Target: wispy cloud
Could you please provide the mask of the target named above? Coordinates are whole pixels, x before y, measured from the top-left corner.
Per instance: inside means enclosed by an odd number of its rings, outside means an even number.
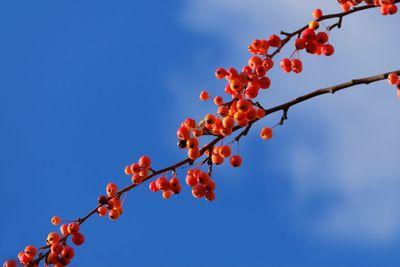
[[[293,203],[302,212],[294,216],[304,216],[320,235],[338,238],[354,238],[358,240],[389,241],[399,237],[400,229],[400,214],[399,210],[400,194],[400,165],[398,161],[400,154],[399,121],[400,107],[393,90],[382,84],[376,86],[364,87],[341,95],[334,100],[328,97],[309,102],[303,118],[314,117],[312,125],[306,120],[302,122],[305,128],[313,128],[317,134],[323,132],[326,141],[317,146],[303,140],[294,139],[284,152],[293,172]],[[345,17],[342,30],[332,33],[332,41],[338,52],[331,58],[305,56],[305,70],[300,78],[287,78],[279,84],[283,88],[299,88],[305,91],[282,90],[278,93],[271,93],[272,99],[281,100],[308,90],[314,84],[321,86],[341,82],[352,78],[389,70],[398,67],[399,59],[392,51],[396,51],[400,38],[394,35],[400,22],[400,16],[382,17],[376,9],[355,16]],[[231,62],[237,62],[235,55],[244,55],[249,40],[265,37],[270,33],[293,29],[311,19],[311,11],[315,6],[331,12],[340,11],[335,1],[322,1],[202,0],[187,0],[182,11],[181,21],[189,30],[204,34],[218,36],[221,43],[228,51]],[[322,194],[324,200],[331,199],[329,203],[322,203],[322,211],[316,216],[311,216],[307,210],[310,201],[318,201]],[[283,80],[283,76],[279,74],[276,79]]]

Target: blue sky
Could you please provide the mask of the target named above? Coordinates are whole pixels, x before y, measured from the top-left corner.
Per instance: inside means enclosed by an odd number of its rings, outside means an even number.
[[[328,12],[340,10],[335,1],[303,1],[219,0],[155,1],[151,3],[128,1],[63,1],[18,2],[5,0],[0,3],[0,52],[0,124],[0,174],[2,187],[3,215],[0,225],[0,261],[15,256],[27,245],[42,246],[48,233],[57,229],[48,222],[53,215],[73,220],[95,207],[98,194],[103,194],[107,183],[113,181],[122,186],[129,184],[130,178],[123,175],[123,168],[143,154],[151,155],[156,169],[181,160],[186,154],[176,148],[176,129],[185,117],[199,118],[214,107],[196,100],[201,89],[208,89],[213,95],[222,94],[224,84],[214,79],[213,72],[218,67],[241,66],[247,62],[247,45],[253,38],[264,38],[272,33],[293,29],[310,21],[312,8],[321,7]],[[145,185],[129,193],[123,216],[117,221],[94,217],[81,227],[88,241],[78,249],[71,266],[229,266],[398,266],[400,242],[400,174],[399,102],[393,89],[384,82],[373,86],[355,88],[351,91],[310,101],[291,110],[287,124],[276,130],[274,139],[267,143],[258,139],[258,129],[275,123],[279,116],[272,116],[256,126],[248,137],[241,142],[242,168],[233,170],[225,165],[215,169],[214,176],[217,183],[217,200],[212,203],[194,199],[186,185],[182,194],[165,201],[160,194],[151,193]],[[305,62],[303,75],[285,75],[277,70],[271,72],[272,89],[261,95],[263,104],[268,107],[317,88],[398,68],[399,57],[397,52],[399,16],[382,17],[376,9],[345,19],[343,30],[334,32],[331,38],[337,53],[331,58],[302,56]],[[282,54],[286,56],[292,52],[286,48]],[[180,174],[183,183],[184,170]]]

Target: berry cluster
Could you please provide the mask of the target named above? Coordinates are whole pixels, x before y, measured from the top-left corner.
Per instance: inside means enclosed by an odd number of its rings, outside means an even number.
[[[209,174],[198,169],[189,169],[187,173],[186,180],[187,185],[189,185],[192,189],[192,195],[196,198],[204,198],[209,201],[213,201],[215,198],[215,192],[214,194],[215,187],[215,183],[213,179],[209,176]]]
[[[380,6],[380,10],[382,15],[392,15],[397,13],[398,9],[396,5],[394,4],[394,0],[363,0],[365,1],[359,0],[338,0],[338,2],[341,6],[343,11],[346,12],[350,10],[353,6],[356,6],[363,2],[364,2],[369,5]]]
[[[131,184],[120,191],[115,183],[108,183],[106,187],[106,194],[98,197],[98,206],[82,219],[61,225],[60,229],[61,235],[55,231],[48,235],[45,246],[38,248],[29,245],[17,255],[20,263],[26,266],[38,266],[38,262],[44,258],[46,265],[61,266],[67,266],[74,256],[74,249],[66,244],[70,235],[73,244],[80,245],[84,243],[85,237],[79,232],[80,226],[87,218],[96,213],[100,216],[107,216],[112,220],[118,219],[123,212],[121,195],[136,186],[153,177],[160,175],[156,180],[149,183],[149,189],[153,192],[161,191],[164,199],[169,199],[172,194],[180,194],[181,186],[176,174],[175,169],[185,164],[192,164],[203,155],[207,157],[196,167],[187,171],[186,184],[190,186],[193,196],[211,201],[215,199],[215,183],[211,176],[212,166],[222,164],[227,158],[232,167],[240,167],[242,163],[242,157],[238,154],[233,155],[231,146],[233,142],[238,142],[242,136],[246,135],[253,123],[266,116],[266,110],[255,100],[259,95],[262,89],[268,89],[271,85],[271,80],[267,75],[274,66],[273,57],[290,41],[297,36],[294,43],[295,49],[291,56],[280,61],[280,67],[286,73],[292,72],[299,73],[303,71],[303,64],[299,57],[302,50],[310,54],[330,56],[334,54],[334,48],[329,42],[329,34],[332,29],[340,24],[345,13],[328,16],[323,16],[322,10],[316,8],[312,13],[313,19],[308,25],[292,33],[281,33],[286,36],[283,40],[277,35],[273,34],[264,40],[255,39],[248,47],[248,51],[252,54],[247,63],[240,71],[234,68],[218,68],[215,72],[216,79],[226,79],[226,84],[224,90],[229,101],[225,103],[222,96],[214,96],[213,101],[217,108],[215,113],[208,114],[198,123],[191,117],[182,122],[177,130],[178,146],[187,150],[187,158],[179,163],[156,172],[151,167],[151,159],[147,156],[141,156],[137,162],[125,167],[125,174],[131,176]],[[338,0],[345,12],[355,6],[363,2],[369,5],[379,6],[383,15],[394,14],[398,11],[393,0]],[[388,75],[388,83],[395,86],[400,97],[400,79],[396,73],[392,73]],[[339,22],[318,32],[321,21],[334,17],[338,18]],[[265,140],[271,139],[273,135],[273,127],[263,127],[260,132],[260,137]],[[233,132],[239,129],[243,129],[230,143],[222,144],[223,138],[231,136]],[[204,136],[215,136],[215,140],[201,147],[200,140]],[[202,90],[199,97],[201,101],[206,101],[211,98],[207,90]],[[2,267],[16,267],[16,262],[8,259]],[[55,225],[60,225],[61,219],[55,215],[50,221]],[[201,166],[206,163],[210,166],[208,173],[200,170]],[[169,180],[165,174],[172,170],[172,176]],[[273,51],[269,53],[272,47]],[[221,144],[217,145],[220,140]]]
[[[156,181],[154,181],[150,182],[149,187],[149,189],[153,192],[162,191],[163,198],[168,200],[171,196],[171,194],[179,194],[181,190],[181,186],[178,178],[177,178],[175,174],[168,182],[168,179],[164,176],[159,177]]]

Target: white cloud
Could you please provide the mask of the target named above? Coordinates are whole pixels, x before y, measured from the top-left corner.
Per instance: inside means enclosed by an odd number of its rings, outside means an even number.
[[[285,150],[293,171],[294,199],[298,206],[305,206],[323,191],[335,196],[332,204],[316,218],[312,218],[311,225],[324,236],[341,237],[350,237],[358,240],[389,241],[400,236],[400,209],[400,166],[398,162],[400,154],[400,121],[397,117],[400,112],[399,101],[395,101],[395,92],[386,85],[381,84],[373,87],[364,87],[336,96],[322,98],[307,104],[307,113],[301,116],[304,120],[304,128],[314,128],[328,140],[320,146],[314,146],[301,140],[295,140],[290,143],[290,149]],[[352,78],[382,72],[399,67],[400,57],[392,51],[397,51],[400,36],[395,36],[400,16],[382,17],[376,9],[344,18],[342,30],[332,33],[332,41],[337,51],[334,57],[327,58],[304,56],[305,70],[302,76],[298,78],[289,77],[280,83],[281,90],[270,94],[273,100],[287,99],[314,88],[313,83],[318,86],[334,84]],[[247,45],[253,38],[260,38],[281,30],[292,30],[310,19],[313,7],[319,7],[326,11],[335,12],[340,10],[334,1],[300,1],[296,0],[284,1],[242,0],[189,0],[184,2],[181,21],[188,29],[204,34],[218,36],[222,46],[227,47],[230,61],[236,63],[238,55],[245,55]],[[314,118],[312,124],[308,124],[306,119],[311,116]],[[279,74],[274,78],[282,80],[283,75]],[[295,92],[286,88],[298,88]]]

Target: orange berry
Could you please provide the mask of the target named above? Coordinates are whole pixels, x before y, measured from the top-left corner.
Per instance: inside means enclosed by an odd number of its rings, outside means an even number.
[[[188,174],[186,177],[186,184],[192,187],[198,183],[197,177],[196,179],[194,176]]]
[[[231,148],[229,146],[225,145],[226,146],[221,146],[219,150],[219,153],[222,157],[227,158],[231,155]]]
[[[185,126],[190,129],[190,128],[194,128],[196,127],[196,123],[194,119],[188,118],[187,118],[184,123]]]
[[[223,104],[223,98],[221,96],[218,96],[214,97],[214,104],[218,106],[219,106]]]
[[[318,19],[322,17],[323,13],[321,9],[315,9],[312,14],[312,16],[316,19]]]
[[[201,101],[205,101],[209,99],[209,95],[207,91],[203,90],[203,92],[202,90],[199,97]]]
[[[186,144],[189,149],[192,148],[197,148],[199,144],[198,139],[196,138],[190,138],[188,139]]]
[[[247,117],[245,117],[241,120],[238,120],[237,122],[238,126],[243,127],[247,126],[249,123],[249,119],[248,121]]]
[[[179,127],[177,131],[177,135],[180,140],[188,140],[186,139],[190,138],[190,131],[187,127],[183,126],[182,126],[180,127]]]
[[[319,22],[315,21],[311,21],[308,25],[309,28],[315,30],[319,28]]]
[[[78,233],[80,228],[80,224],[76,222],[72,222],[74,223],[70,223],[68,226],[68,232],[69,234]]]
[[[260,134],[261,138],[265,140],[266,139],[271,139],[273,135],[272,129],[268,127],[264,127],[263,129],[262,127]]]
[[[47,244],[51,244],[49,245],[56,243],[58,243],[60,239],[60,238],[59,234],[55,232],[52,232],[48,234],[47,240]]]
[[[260,57],[256,56],[252,56],[249,60],[248,62],[248,66],[253,69],[254,69],[258,66],[262,64],[262,59]]]
[[[279,47],[281,44],[281,40],[279,36],[274,34],[274,35],[269,36],[268,40],[268,44],[273,47]]]
[[[80,233],[74,233],[72,236],[72,241],[75,245],[79,245],[78,246],[83,244],[85,240],[85,237]]]
[[[397,83],[399,79],[398,75],[395,73],[390,73],[388,76],[388,82],[391,86],[392,85],[398,84]]]
[[[221,128],[220,130],[220,134],[223,136],[227,136],[231,135],[231,134],[233,130],[232,128]]]
[[[150,157],[146,156],[141,156],[139,159],[138,163],[140,166],[140,167],[145,169],[149,169],[151,165],[151,161]]]
[[[224,159],[221,155],[217,154],[213,154],[211,158],[212,159],[212,163],[218,165],[222,164],[224,160]]]
[[[228,74],[225,69],[221,68],[218,68],[215,72],[215,77],[216,75],[217,79],[222,79]]]
[[[163,198],[165,199],[169,199],[171,195],[171,192],[168,190],[164,190],[163,193]]]
[[[118,189],[116,184],[112,183],[108,183],[106,187],[107,194],[109,197],[113,197],[116,196]]]
[[[219,106],[217,113],[222,117],[224,117],[228,116],[229,112],[228,106],[227,108],[225,105],[220,105],[222,106]]]
[[[197,148],[192,148],[188,150],[188,157],[193,160],[198,159],[196,158],[200,157],[200,150]]]
[[[6,260],[3,264],[3,267],[17,267],[17,264],[15,260],[10,259]]]
[[[143,177],[138,174],[134,174],[131,179],[132,183],[137,184],[138,184],[142,183],[143,179]]]
[[[106,208],[102,206],[98,208],[97,211],[100,217],[101,216],[105,216],[107,213],[107,208]]]
[[[257,113],[256,109],[252,108],[250,108],[246,113],[246,117],[249,121],[253,121],[253,120],[257,119]]]
[[[216,118],[215,116],[211,114],[207,114],[205,117],[205,120],[206,124],[211,125],[215,123],[216,119]]]
[[[230,89],[234,92],[239,92],[241,88],[240,84],[238,80],[234,80],[230,81]]]
[[[251,103],[245,99],[241,99],[236,103],[236,107],[239,111],[244,112],[248,111],[250,109],[251,105]]]
[[[121,213],[117,210],[119,209],[111,209],[109,212],[109,217],[111,220],[115,220],[119,218],[120,214]]]
[[[126,166],[124,170],[125,174],[127,175],[131,175],[132,174],[131,167],[130,166]]]
[[[143,177],[147,177],[148,175],[148,169],[142,169],[139,173],[140,176]]]
[[[242,160],[240,156],[238,155],[233,155],[230,159],[230,163],[233,167],[237,167],[241,166],[242,162]]]
[[[259,119],[264,117],[265,115],[265,110],[260,108],[261,109],[257,109],[256,112],[257,119],[258,117]]]
[[[193,136],[198,138],[199,137],[203,135],[203,131],[199,130],[193,130]]]
[[[25,255],[32,260],[36,254],[37,251],[35,247],[30,245],[26,247],[24,251]]]
[[[63,251],[62,249],[61,255],[66,258],[71,259],[74,257],[74,251],[72,247],[66,245],[65,247],[64,245]]]
[[[159,177],[156,181],[156,185],[158,190],[168,190],[170,189],[170,185],[169,181],[164,177],[163,176]]]
[[[130,166],[131,172],[131,174],[138,174],[140,172],[141,168],[139,164],[138,163],[134,163]]]
[[[55,225],[59,225],[61,220],[60,219],[58,216],[53,216],[51,220],[52,224]]]
[[[64,224],[60,226],[60,231],[62,235],[67,235],[68,233],[68,225],[66,224]]]
[[[223,127],[228,128],[233,128],[234,126],[234,118],[230,117],[232,116],[229,116],[225,117],[222,121],[222,123]]]
[[[61,254],[62,251],[64,246],[63,245],[59,243],[54,243],[56,244],[52,244],[51,247],[51,252],[56,254],[58,254],[56,255]]]
[[[58,254],[54,253],[50,253],[47,257],[47,262],[48,264],[52,264],[54,265],[58,263],[59,262],[59,258]]]

